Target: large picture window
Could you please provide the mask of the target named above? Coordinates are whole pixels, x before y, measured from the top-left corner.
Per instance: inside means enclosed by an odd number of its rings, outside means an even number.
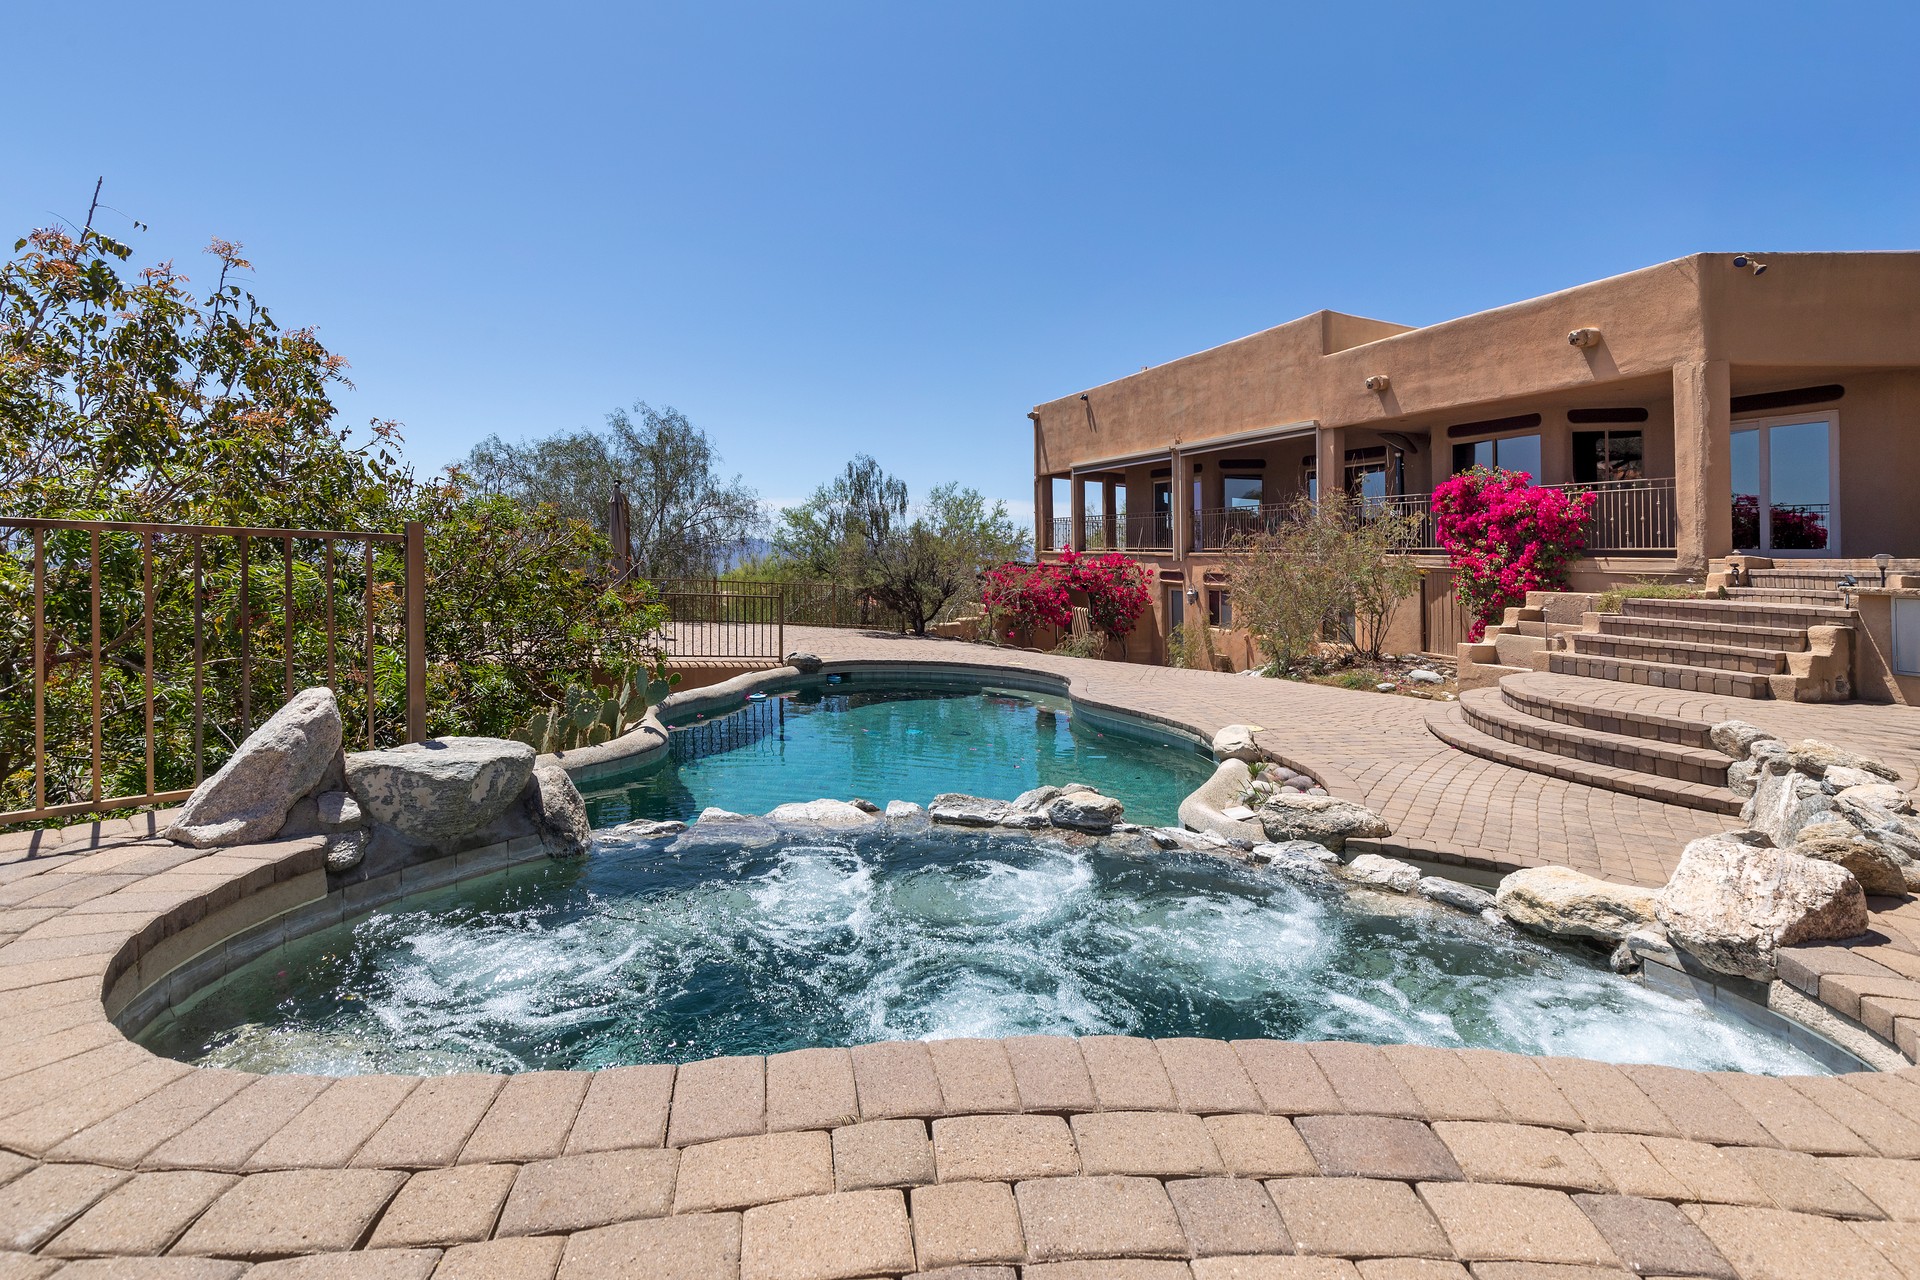
[[[1643,479],[1645,475],[1643,433],[1638,430],[1610,430],[1606,431],[1578,431],[1573,433],[1573,474],[1576,482],[1591,483]]]
[[[1527,473],[1538,484],[1541,479],[1542,445],[1539,433],[1461,443],[1453,446],[1453,472],[1457,474],[1478,466]]]

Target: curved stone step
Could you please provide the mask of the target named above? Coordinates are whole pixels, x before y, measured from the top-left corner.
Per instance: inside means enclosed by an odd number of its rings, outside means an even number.
[[[1804,652],[1809,645],[1805,629],[1746,625],[1735,622],[1712,622],[1678,618],[1654,618],[1624,614],[1601,614],[1597,620],[1600,633],[1667,640],[1683,643],[1793,652]]]
[[[1777,650],[1694,643],[1659,638],[1596,632],[1573,632],[1568,637],[1574,653],[1626,659],[1643,662],[1714,669],[1763,675],[1778,674],[1788,670],[1784,654]]]
[[[1724,786],[1729,759],[1717,751],[1651,739],[1606,732],[1578,725],[1537,718],[1510,703],[1499,688],[1483,688],[1462,692],[1459,701],[1468,723],[1479,731],[1512,744],[1573,759],[1620,768],[1664,778],[1712,786]]]
[[[1549,670],[1556,674],[1587,677],[1718,696],[1764,699],[1774,696],[1768,675],[1579,653],[1554,652],[1548,655]]]
[[[1426,726],[1437,738],[1469,754],[1530,772],[1588,786],[1706,812],[1737,815],[1743,801],[1723,788],[1689,783],[1534,750],[1490,736],[1471,726],[1459,703],[1431,703],[1426,713]]]
[[[1827,590],[1808,588],[1792,588],[1781,586],[1762,586],[1758,587],[1732,587],[1726,589],[1729,598],[1739,601],[1779,602],[1838,607],[1844,604],[1844,594],[1840,589]]]
[[[1813,625],[1848,625],[1854,616],[1849,609],[1822,605],[1750,599],[1684,599],[1630,598],[1622,602],[1622,611],[1627,615],[1793,628],[1803,628]]]
[[[1631,710],[1543,692],[1533,687],[1532,677],[1542,673],[1532,672],[1502,677],[1498,686],[1505,701],[1517,710],[1534,717],[1624,737],[1642,738],[1706,750],[1710,748],[1709,725],[1637,709]]]

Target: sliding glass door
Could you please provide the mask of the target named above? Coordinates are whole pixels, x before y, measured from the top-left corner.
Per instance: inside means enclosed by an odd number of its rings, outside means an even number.
[[[1786,555],[1835,554],[1839,541],[1833,414],[1734,423],[1731,438],[1733,545],[1736,550]]]

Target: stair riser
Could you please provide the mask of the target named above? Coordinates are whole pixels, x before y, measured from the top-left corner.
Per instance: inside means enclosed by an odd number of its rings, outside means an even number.
[[[1703,750],[1712,749],[1708,725],[1650,719],[1606,708],[1568,705],[1526,695],[1503,687],[1501,692],[1504,701],[1515,710],[1538,719],[1599,732]]]
[[[1621,658],[1637,661],[1712,668],[1760,675],[1779,674],[1786,669],[1784,656],[1777,653],[1749,653],[1732,650],[1723,650],[1591,633],[1577,633],[1572,637],[1575,652],[1584,655]]]
[[[1639,639],[1687,644],[1702,644],[1764,649],[1786,652],[1803,652],[1809,647],[1805,631],[1776,628],[1751,629],[1714,623],[1690,622],[1677,619],[1654,619],[1607,613],[1598,619],[1599,633]]]
[[[1513,744],[1573,759],[1696,784],[1725,786],[1726,765],[1709,766],[1636,749],[1625,743],[1617,746],[1561,737],[1555,734],[1551,722],[1540,721],[1538,731],[1485,717],[1470,707],[1462,706],[1467,722],[1481,732]]]
[[[1554,653],[1549,656],[1549,670],[1554,673],[1614,681],[1716,696],[1764,699],[1772,697],[1772,688],[1766,677],[1733,671],[1639,665],[1617,659],[1574,653]]]
[[[1720,623],[1758,627],[1801,630],[1814,625],[1848,625],[1853,615],[1846,610],[1756,602],[1714,601],[1685,601],[1650,599],[1629,599],[1622,604],[1627,616]]]

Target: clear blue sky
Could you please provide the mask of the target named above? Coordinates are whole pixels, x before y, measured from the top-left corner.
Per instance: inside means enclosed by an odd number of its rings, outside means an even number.
[[[864,450],[921,489],[953,478],[1030,509],[1031,405],[1325,307],[1420,325],[1703,249],[1768,251],[1920,248],[1920,6],[1907,4],[1315,4],[933,3],[420,5],[384,4],[101,5],[82,18],[16,4],[4,16],[12,119],[0,155],[0,213],[13,232],[83,212],[95,175],[107,175],[107,202],[151,225],[140,253],[188,262],[213,234],[242,241],[258,267],[256,286],[283,322],[312,323],[355,367],[347,414],[401,419],[415,460],[439,466],[488,433],[521,436],[598,423],[607,409],[640,399],[683,409],[768,500],[795,500]]]

